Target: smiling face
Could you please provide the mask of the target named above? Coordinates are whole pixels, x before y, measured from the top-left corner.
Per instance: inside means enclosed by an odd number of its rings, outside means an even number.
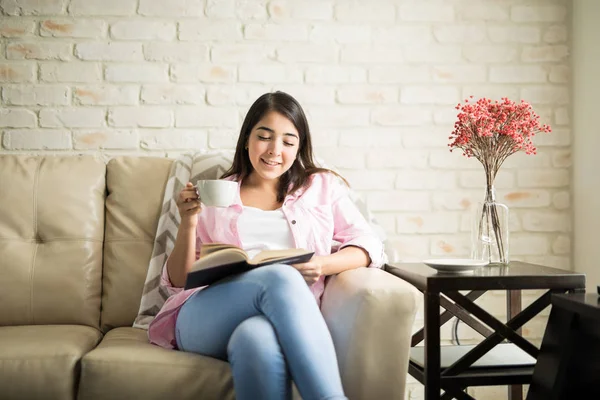
[[[250,179],[256,182],[260,180],[265,181],[272,181],[272,183],[277,183],[280,176],[290,169],[296,159],[299,148],[299,134],[296,128],[292,122],[281,114],[274,111],[271,111],[264,115],[252,129],[249,136],[247,144],[249,157],[253,170],[250,175]]]

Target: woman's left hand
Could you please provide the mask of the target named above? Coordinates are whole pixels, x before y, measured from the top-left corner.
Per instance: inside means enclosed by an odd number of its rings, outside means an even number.
[[[321,258],[318,256],[313,256],[309,262],[298,264],[291,265],[298,270],[302,275],[309,286],[317,282],[323,273]]]

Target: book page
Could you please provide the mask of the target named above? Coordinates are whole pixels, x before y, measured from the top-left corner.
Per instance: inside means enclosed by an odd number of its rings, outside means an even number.
[[[250,264],[259,264],[263,262],[280,259],[284,260],[291,257],[300,255],[310,253],[310,252],[304,249],[286,249],[284,250],[266,250],[259,253],[254,257],[247,262]]]
[[[193,263],[190,272],[199,270],[238,262],[247,260],[247,254],[240,248],[234,246],[232,247],[227,247],[219,249],[215,249],[209,250],[208,254],[202,254],[202,251],[199,259]]]
[[[208,244],[203,244],[201,245],[200,254],[200,258],[201,258],[209,254],[226,249],[236,249],[242,251],[244,251],[238,247],[237,246],[225,243],[206,243]]]

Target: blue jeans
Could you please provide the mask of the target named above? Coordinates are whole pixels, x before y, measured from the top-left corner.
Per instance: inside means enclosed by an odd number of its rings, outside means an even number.
[[[343,392],[336,356],[331,336],[312,293],[299,272],[291,266],[279,264],[259,268],[226,279],[196,293],[181,307],[176,324],[176,336],[179,349],[229,361],[232,369],[236,399],[290,399],[292,378],[304,400],[329,399],[346,399]]]

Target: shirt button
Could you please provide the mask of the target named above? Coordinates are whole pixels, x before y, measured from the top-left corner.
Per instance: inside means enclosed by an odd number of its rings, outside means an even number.
[[[291,222],[292,224],[296,224],[296,220],[292,220]]]

